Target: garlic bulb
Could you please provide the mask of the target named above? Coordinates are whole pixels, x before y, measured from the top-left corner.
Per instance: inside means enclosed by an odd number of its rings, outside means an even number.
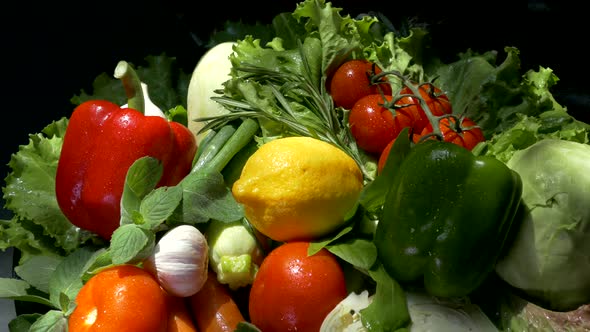
[[[156,276],[161,286],[169,293],[175,296],[186,297],[193,295],[201,289],[207,278],[208,262],[208,245],[205,237],[196,227],[189,225],[180,225],[167,232],[159,241],[155,247],[153,252],[144,263],[144,268]]]

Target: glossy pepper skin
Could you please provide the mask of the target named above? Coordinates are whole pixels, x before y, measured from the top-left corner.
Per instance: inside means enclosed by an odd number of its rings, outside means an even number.
[[[464,296],[476,289],[491,272],[504,244],[521,199],[522,185],[520,176],[501,162],[490,157],[476,157],[468,150],[452,143],[435,141],[420,143],[412,148],[394,175],[392,186],[387,194],[374,239],[380,259],[388,273],[399,282],[423,282],[426,289],[431,295],[444,297]]]
[[[108,101],[95,100],[85,102],[76,107],[70,118],[65,134],[56,174],[56,195],[59,206],[71,223],[83,229],[91,231],[108,240],[120,223],[120,202],[127,170],[139,157],[150,156],[158,159],[163,164],[163,174],[158,186],[169,186],[177,184],[190,170],[197,145],[196,140],[190,131],[183,125],[158,116],[147,116],[134,109],[121,107]]]

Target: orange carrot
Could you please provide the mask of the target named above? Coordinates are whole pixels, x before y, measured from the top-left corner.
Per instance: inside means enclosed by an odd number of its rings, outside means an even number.
[[[189,306],[195,320],[197,327],[200,332],[225,332],[234,331],[237,327],[238,323],[245,320],[237,305],[226,286],[218,282],[215,272],[209,271],[207,280],[201,290],[189,298]]]
[[[193,321],[185,298],[168,295],[167,301],[168,305],[168,323],[167,332],[198,332],[198,331]]]

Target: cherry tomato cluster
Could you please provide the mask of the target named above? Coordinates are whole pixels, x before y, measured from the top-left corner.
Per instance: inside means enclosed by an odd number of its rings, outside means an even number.
[[[404,128],[408,127],[412,140],[417,143],[425,139],[441,139],[464,147],[470,150],[484,140],[483,132],[472,119],[454,116],[451,103],[447,95],[442,90],[431,83],[416,84],[412,83],[404,84],[403,88],[395,96],[381,68],[366,60],[355,59],[344,62],[334,73],[329,80],[328,89],[336,107],[341,107],[349,110],[348,124],[352,135],[360,148],[369,153],[379,157],[378,169],[380,173],[384,165],[392,145],[399,134]],[[432,123],[438,123],[439,130],[434,131]],[[422,107],[425,103],[427,110]],[[426,112],[432,115],[430,118]]]

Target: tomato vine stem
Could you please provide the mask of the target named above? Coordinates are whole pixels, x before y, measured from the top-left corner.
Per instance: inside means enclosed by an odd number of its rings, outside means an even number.
[[[399,94],[389,102],[385,102],[384,106],[391,110],[392,110],[393,116],[396,116],[394,109],[406,107],[412,104],[408,104],[398,105],[399,101],[406,97],[418,99],[419,106],[423,109],[433,131],[421,137],[420,141],[433,137],[441,141],[444,141],[444,136],[440,127],[440,121],[443,119],[448,118],[450,123],[452,118],[456,126],[452,128],[455,132],[460,133],[468,128],[461,128],[462,117],[458,117],[453,114],[445,114],[438,116],[433,113],[428,104],[421,95],[420,90],[424,85],[432,86],[432,83],[428,82],[422,83],[416,85],[403,75],[397,71],[389,71],[385,72],[382,72],[371,77],[372,82],[376,81],[377,82],[386,76],[393,76],[400,80],[403,86],[407,87],[413,94]],[[433,88],[430,88],[428,93],[432,94],[432,97],[438,97]]]

